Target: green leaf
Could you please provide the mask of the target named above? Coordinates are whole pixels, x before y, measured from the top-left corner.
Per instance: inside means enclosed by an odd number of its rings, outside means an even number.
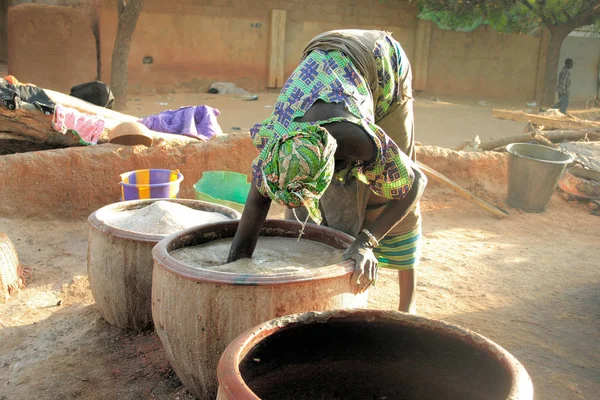
[[[528,32],[537,27],[547,25],[558,26],[576,21],[579,16],[590,13],[595,6],[594,16],[595,25],[600,32],[600,10],[597,6],[599,0],[416,0],[419,10],[418,14],[419,18],[432,21],[441,29],[463,31],[471,31],[481,25],[486,24],[500,32]],[[590,23],[582,20],[581,26]]]

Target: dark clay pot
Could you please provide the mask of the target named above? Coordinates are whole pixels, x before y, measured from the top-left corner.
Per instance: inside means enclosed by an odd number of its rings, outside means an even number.
[[[216,400],[242,400],[381,399],[508,400],[533,400],[533,388],[531,380],[522,365],[502,347],[474,332],[440,321],[392,311],[370,310],[335,310],[318,313],[307,313],[278,318],[260,325],[238,336],[228,347],[221,358],[218,368],[219,392]]]

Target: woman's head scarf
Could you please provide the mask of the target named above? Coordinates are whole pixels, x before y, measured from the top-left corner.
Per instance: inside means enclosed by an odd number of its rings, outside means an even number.
[[[334,154],[337,147],[336,141],[324,128],[317,126],[309,126],[305,130],[290,132],[280,137],[269,140],[253,163],[254,175],[257,179],[257,187],[260,193],[283,205],[293,208],[303,206],[307,209],[309,216],[315,223],[320,224],[322,219],[319,209],[319,200],[329,185],[333,177],[335,163]]]

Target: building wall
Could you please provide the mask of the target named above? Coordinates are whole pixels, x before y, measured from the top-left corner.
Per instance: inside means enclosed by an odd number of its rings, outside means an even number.
[[[84,13],[78,9],[42,4],[20,4],[9,8],[8,17],[8,73],[17,77],[20,81],[32,83],[45,88],[69,93],[72,86],[94,80],[97,74],[96,42]]]
[[[22,4],[26,4],[30,3],[51,5],[64,6],[75,8],[82,10],[90,22],[90,27],[92,27],[96,18],[100,4],[100,0],[1,0],[7,2],[10,6]]]
[[[0,213],[0,218],[18,215],[23,218],[83,218],[103,206],[120,200],[119,175],[124,172],[147,168],[179,169],[185,178],[181,185],[180,198],[194,198],[193,185],[201,178],[203,171],[219,170],[239,172],[249,175],[251,162],[257,153],[247,132],[228,136],[225,140],[216,140],[183,146],[155,146],[148,148],[141,146],[121,146],[109,144],[98,146],[77,147],[0,156]],[[416,150],[418,159],[461,184],[473,185],[506,184],[507,166],[507,153],[497,153],[457,152],[432,146],[418,146]],[[435,186],[435,181],[429,184]]]
[[[394,32],[410,54],[414,41],[412,33],[417,21],[415,7],[403,2],[380,2],[376,0],[341,0],[326,2],[314,0],[172,0],[168,6],[158,0],[146,0],[135,31],[129,59],[129,76],[131,88],[157,87],[162,86],[171,87],[194,81],[204,81],[223,80],[236,82],[250,89],[264,88],[267,81],[268,40],[269,36],[269,13],[271,9],[282,9],[287,11],[285,58],[285,75],[291,74],[306,43],[316,34],[330,29],[355,27],[388,29]],[[101,18],[102,79],[109,80],[110,74],[109,65],[116,33],[117,19],[115,0],[103,0]],[[145,56],[153,56],[153,64],[144,65],[142,61]]]
[[[232,81],[252,90],[265,88],[267,82],[268,66],[269,12],[272,8],[287,10],[285,54],[285,77],[289,76],[295,68],[305,44],[317,34],[327,30],[345,28],[380,29],[391,31],[412,60],[420,49],[416,49],[417,18],[415,6],[403,1],[385,2],[377,0],[341,0],[325,2],[314,0],[174,0],[167,6],[161,0],[146,0],[134,35],[130,56],[130,89],[174,88],[194,81],[202,87],[214,80]],[[431,33],[426,90],[436,93],[510,99],[529,100],[534,99],[539,54],[540,38],[529,35],[501,35],[490,29],[481,28],[469,33],[442,31],[434,26]],[[110,80],[110,62],[117,24],[115,0],[102,0],[101,25],[102,80]],[[153,64],[145,65],[141,62],[145,56],[153,56]]]
[[[8,28],[7,30],[8,22],[8,0],[0,0],[0,61],[4,62],[7,60],[8,46],[8,40],[7,42],[8,34]]]
[[[296,67],[303,50],[307,43],[314,37],[323,32],[336,29],[379,29],[391,32],[394,38],[400,42],[409,59],[413,59],[415,48],[415,33],[417,25],[416,8],[405,2],[396,1],[384,2],[377,0],[366,0],[362,2],[353,0],[342,0],[326,2],[310,0],[310,7],[302,6],[303,1],[292,1],[297,6],[289,9],[287,15],[288,20],[286,32],[285,76],[289,76]]]
[[[598,78],[598,70],[600,63],[600,37],[591,37],[571,35],[567,37],[563,43],[561,50],[560,63],[559,72],[564,65],[565,58],[572,58],[574,62],[574,66],[571,72],[571,89],[570,100],[573,102],[585,102],[593,98],[596,94]]]
[[[500,34],[489,28],[481,27],[470,33],[445,31],[434,26],[432,30],[427,81],[427,90],[437,93],[446,93],[460,95],[472,94],[482,97],[519,100],[534,100],[539,55],[540,38],[530,35]]]
[[[416,7],[407,1],[353,0],[340,0],[325,2],[314,0],[172,0],[167,3],[159,0],[146,0],[134,35],[129,60],[130,89],[142,91],[171,90],[186,86],[203,91],[212,80],[232,81],[249,90],[258,90],[266,88],[268,71],[269,12],[273,9],[287,10],[284,70],[286,78],[296,66],[304,46],[314,35],[327,30],[341,28],[381,29],[391,31],[400,42],[412,61],[425,49],[417,49],[417,26]],[[471,33],[442,31],[433,25],[428,42],[429,55],[414,74],[428,72],[424,89],[435,93],[515,100],[533,100],[535,94],[541,41],[539,35],[503,35],[482,27]],[[101,80],[110,81],[110,63],[117,25],[116,0],[45,0],[45,4],[58,4],[81,8],[88,17],[92,28],[97,14],[99,16],[100,58],[99,67]],[[594,46],[591,40],[589,45],[578,44],[577,50],[583,54]],[[588,83],[590,66],[586,66],[586,73],[580,76]],[[143,64],[143,59],[148,56],[152,57],[153,64]],[[32,2],[25,0],[12,0],[11,4]],[[48,64],[41,62],[38,68],[45,69]]]
[[[98,52],[99,46],[99,26],[98,19],[101,0],[0,0],[7,3],[10,7],[22,4],[28,4],[51,5],[75,8],[83,13],[94,36],[96,49],[96,75],[93,79],[97,79],[99,75],[99,61],[100,57]],[[64,28],[61,25],[61,21],[50,21],[49,19],[48,24],[54,23],[56,25],[55,29],[60,30]],[[0,60],[1,58],[2,40],[0,36]],[[75,48],[74,52],[78,52],[78,48]],[[7,50],[8,53],[8,44],[6,44]]]

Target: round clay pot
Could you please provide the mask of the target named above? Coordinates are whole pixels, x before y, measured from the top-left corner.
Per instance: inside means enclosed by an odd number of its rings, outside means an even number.
[[[247,331],[236,338],[223,353],[218,368],[219,390],[217,400],[389,399],[472,400],[476,399],[497,400],[533,400],[533,386],[528,374],[520,363],[502,347],[474,332],[440,321],[393,311],[371,310],[335,310],[318,313],[307,313],[287,316],[269,321]]]
[[[109,133],[109,143],[126,145],[130,146],[139,145],[143,145],[147,147],[151,147],[153,143],[153,138],[148,128],[139,122],[127,121],[119,124]]]
[[[0,303],[6,302],[11,294],[18,292],[23,284],[20,282],[19,271],[20,264],[16,249],[13,243],[5,233],[0,232]]]
[[[232,219],[239,219],[240,214],[230,208],[196,200],[174,199],[148,199],[113,203],[93,212],[88,219],[90,226],[88,242],[88,272],[90,287],[96,303],[102,315],[107,322],[121,328],[139,331],[151,328],[152,324],[151,301],[151,288],[153,262],[152,249],[157,243],[168,235],[138,233],[110,225],[104,222],[111,213],[145,207],[157,201],[169,201],[198,210],[220,213]]]
[[[585,199],[600,199],[600,173],[595,171],[588,170],[580,168],[569,168],[564,174],[562,178],[559,182],[559,187],[568,194]]]
[[[168,358],[178,377],[191,393],[199,399],[215,399],[218,386],[216,370],[221,353],[234,338],[248,328],[276,317],[301,312],[339,308],[367,307],[368,293],[355,294],[351,280],[355,262],[349,261],[336,265],[294,272],[267,274],[239,274],[207,270],[187,265],[174,259],[169,253],[174,250],[234,236],[239,220],[212,224],[186,230],[162,240],[153,250],[155,262],[153,278],[152,307],[155,328],[164,346]],[[307,224],[303,238],[323,243],[339,249],[346,249],[354,241],[351,236],[329,228]],[[266,220],[260,235],[297,238],[301,225],[295,221],[277,220]]]

